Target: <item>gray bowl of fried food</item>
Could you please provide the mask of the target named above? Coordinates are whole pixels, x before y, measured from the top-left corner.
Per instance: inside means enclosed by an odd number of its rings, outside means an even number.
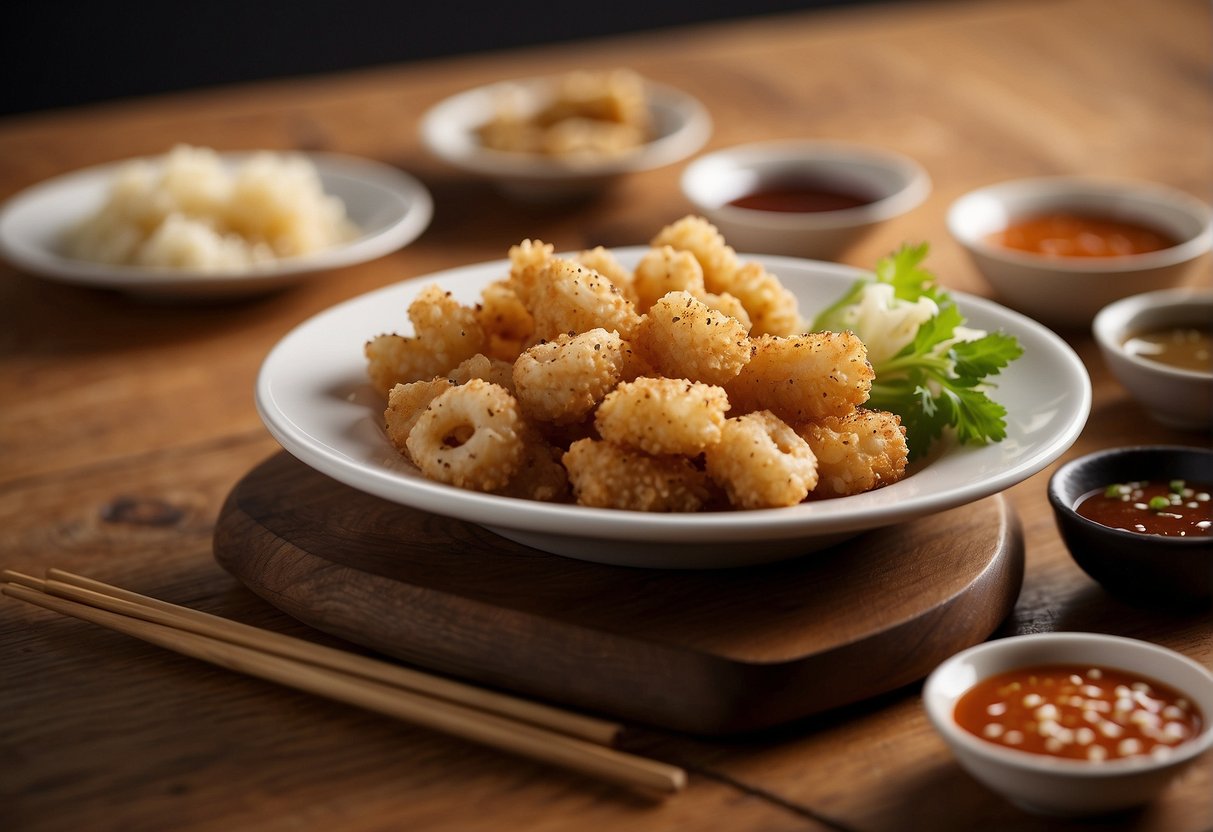
[[[580,70],[559,75],[503,81],[467,90],[437,103],[423,115],[420,127],[422,141],[433,155],[470,174],[488,179],[508,196],[526,201],[558,201],[595,195],[624,175],[665,166],[686,158],[702,147],[711,134],[712,122],[706,108],[692,96],[623,68],[607,71]]]

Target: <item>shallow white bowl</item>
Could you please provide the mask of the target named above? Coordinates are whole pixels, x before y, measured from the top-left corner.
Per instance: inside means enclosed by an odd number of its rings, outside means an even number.
[[[1027,811],[1060,816],[1095,815],[1142,805],[1156,797],[1175,775],[1213,745],[1213,673],[1184,655],[1148,642],[1102,634],[1082,633],[1046,633],[998,639],[972,647],[946,660],[930,674],[923,688],[923,703],[932,724],[949,746],[963,768],[985,785]],[[954,717],[955,702],[972,686],[988,676],[1028,665],[1077,663],[1113,667],[1147,676],[1187,694],[1204,714],[1203,732],[1180,746],[1167,759],[1129,758],[1096,763],[1056,758],[1007,748],[978,738],[958,726]]]
[[[1205,372],[1182,369],[1144,358],[1126,350],[1125,341],[1130,337],[1158,328],[1174,325],[1208,327],[1213,326],[1213,289],[1202,290],[1181,288],[1146,293],[1125,298],[1108,305],[1098,312],[1093,323],[1093,333],[1105,361],[1114,375],[1152,417],[1168,427],[1209,431],[1213,429],[1213,365]]]
[[[415,508],[480,524],[507,538],[547,552],[606,564],[660,568],[723,568],[771,562],[813,552],[870,529],[891,525],[974,501],[1006,489],[1046,467],[1069,448],[1085,424],[1091,401],[1090,381],[1080,358],[1055,334],[1031,320],[988,301],[955,293],[955,299],[971,326],[1014,334],[1026,352],[999,377],[995,398],[1008,409],[1006,440],[985,446],[946,446],[900,482],[868,493],[774,509],[683,514],[657,514],[537,502],[465,490],[426,479],[389,442],[382,427],[384,401],[368,384],[363,345],[369,338],[385,332],[412,333],[405,313],[413,297],[435,282],[464,304],[476,303],[485,285],[508,274],[508,260],[457,268],[380,289],[330,308],[287,333],[264,360],[256,385],[256,403],[263,422],[284,448],[318,471],[359,490]],[[742,255],[760,262],[798,296],[803,314],[811,314],[843,294],[862,273],[847,266],[786,258]],[[619,261],[632,268],[648,247],[615,249]]]
[[[736,249],[829,260],[863,237],[877,225],[917,207],[931,191],[930,177],[922,166],[905,156],[881,149],[840,142],[796,140],[747,144],[710,153],[689,164],[680,178],[684,195]],[[840,210],[796,213],[768,211],[733,206],[728,203],[763,186],[806,180],[822,184],[830,183],[843,191],[869,194],[876,198],[868,204]]]
[[[1185,280],[1193,263],[1213,247],[1213,210],[1199,199],[1176,189],[1146,182],[1058,176],[1007,181],[975,190],[954,201],[947,214],[947,225],[953,237],[966,249],[976,266],[1004,302],[1048,325],[1063,328],[1088,328],[1099,309],[1118,299],[1152,290],[1175,287]],[[1057,257],[1012,250],[987,241],[987,237],[1021,218],[1048,211],[1071,211],[1142,223],[1172,235],[1179,244],[1156,252],[1114,257]]]
[[[558,75],[498,82],[464,91],[439,102],[424,113],[419,124],[422,141],[431,153],[458,168],[490,180],[504,193],[526,201],[554,201],[591,195],[625,174],[653,169],[680,161],[699,150],[711,135],[712,123],[708,112],[697,99],[676,89],[646,80],[645,89],[655,133],[653,140],[630,152],[611,157],[566,159],[494,150],[481,144],[476,131],[494,116],[502,94],[515,92],[522,101],[540,101],[552,91]]]
[[[0,211],[0,254],[16,268],[57,282],[109,289],[158,298],[223,298],[264,293],[336,269],[382,257],[414,241],[427,227],[434,211],[431,195],[419,181],[403,171],[375,161],[345,155],[301,152],[315,166],[325,191],[343,200],[348,218],[358,226],[362,234],[350,241],[311,254],[278,260],[237,272],[203,272],[190,270],[104,264],[69,257],[62,253],[61,239],[66,230],[101,209],[115,175],[129,160],[94,166],[44,181],[12,197]],[[225,164],[233,169],[254,154],[250,151],[220,153]]]

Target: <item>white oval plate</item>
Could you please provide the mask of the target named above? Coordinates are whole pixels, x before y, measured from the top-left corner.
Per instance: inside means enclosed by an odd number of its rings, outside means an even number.
[[[615,565],[661,568],[725,568],[769,562],[812,552],[867,530],[907,521],[993,495],[1037,473],[1067,450],[1082,430],[1091,406],[1091,382],[1080,359],[1059,336],[1032,320],[986,300],[956,293],[956,299],[972,327],[1013,333],[1024,348],[1024,355],[999,376],[995,398],[1008,409],[1008,437],[997,445],[948,447],[904,480],[869,493],[775,509],[688,514],[656,514],[534,502],[459,489],[425,479],[388,441],[382,427],[383,400],[368,384],[363,343],[382,332],[412,333],[405,309],[423,287],[436,282],[464,304],[475,303],[485,285],[508,274],[507,260],[448,270],[380,289],[330,308],[290,331],[266,356],[256,384],[256,405],[267,428],[285,449],[321,473],[364,492],[419,509],[480,524],[512,540],[559,555]],[[784,257],[742,255],[763,263],[797,295],[806,316],[834,301],[862,272],[846,266]],[[619,261],[633,266],[647,247],[615,249]]]
[[[712,133],[712,121],[706,109],[696,98],[670,87],[646,81],[646,94],[657,138],[631,152],[605,158],[568,160],[531,154],[506,152],[483,147],[475,131],[494,116],[500,96],[509,89],[533,97],[543,94],[555,82],[553,76],[499,82],[467,90],[437,103],[423,115],[420,125],[421,138],[431,153],[454,166],[495,181],[505,192],[518,197],[538,200],[578,195],[590,192],[622,174],[653,169],[682,160],[702,148]]]
[[[236,272],[211,272],[104,264],[68,257],[61,252],[60,240],[66,230],[100,209],[107,196],[109,184],[125,160],[92,167],[59,176],[30,187],[10,199],[0,211],[0,254],[16,268],[59,282],[162,297],[227,297],[263,293],[329,270],[368,261],[395,251],[413,241],[428,227],[434,209],[430,193],[416,178],[393,167],[363,158],[325,153],[302,153],[316,168],[326,192],[343,199],[348,217],[361,231],[360,236],[344,244]],[[226,165],[233,167],[251,156],[252,151],[220,153]]]

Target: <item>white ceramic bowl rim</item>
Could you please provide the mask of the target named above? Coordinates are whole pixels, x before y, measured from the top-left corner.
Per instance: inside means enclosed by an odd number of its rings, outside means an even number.
[[[970,191],[954,201],[947,213],[947,226],[954,237],[966,246],[987,257],[1021,265],[1039,267],[1054,271],[1111,273],[1140,271],[1168,266],[1188,261],[1213,248],[1213,210],[1206,203],[1183,191],[1153,182],[1081,176],[1050,176],[1005,181]],[[1056,257],[1011,249],[988,242],[964,216],[982,201],[992,200],[1000,204],[1014,197],[1037,205],[1037,210],[1052,207],[1067,207],[1079,200],[1095,198],[1117,199],[1119,203],[1114,215],[1131,217],[1133,205],[1157,207],[1185,217],[1195,225],[1195,231],[1183,235],[1176,245],[1153,252],[1111,257]],[[1166,230],[1175,233],[1170,225]]]
[[[700,157],[687,166],[680,179],[684,193],[697,207],[717,213],[731,222],[776,230],[831,229],[877,222],[902,214],[924,201],[931,189],[931,180],[924,167],[909,157],[883,148],[832,140],[781,140],[746,144],[718,150]],[[808,212],[770,212],[733,206],[712,197],[709,183],[724,172],[747,170],[758,172],[812,168],[827,171],[837,163],[893,176],[899,184],[880,198],[860,206],[830,211]]]
[[[1100,778],[1174,766],[1198,756],[1213,746],[1213,694],[1206,691],[1204,695],[1158,679],[1185,694],[1201,706],[1204,723],[1198,736],[1174,747],[1172,753],[1162,759],[1142,756],[1103,761],[1097,764],[1006,748],[978,737],[958,726],[952,712],[958,698],[937,691],[943,678],[958,665],[962,665],[975,655],[992,651],[1026,653],[1033,645],[1043,648],[1038,657],[1010,663],[995,672],[1036,664],[1059,663],[1048,654],[1049,645],[1115,645],[1123,648],[1124,652],[1150,653],[1170,663],[1184,665],[1206,679],[1213,689],[1213,673],[1195,661],[1179,653],[1146,641],[1104,634],[1069,632],[1052,632],[1009,637],[985,642],[957,653],[942,663],[928,676],[923,688],[923,704],[932,723],[952,742],[977,755],[1017,768],[1035,771],[1063,773],[1069,777]],[[1113,662],[1097,660],[1093,664],[1110,666],[1156,678],[1161,674],[1134,670],[1134,661]]]
[[[1178,382],[1191,381],[1208,381],[1211,374],[1182,368],[1143,358],[1125,349],[1124,340],[1136,331],[1135,323],[1145,315],[1156,311],[1161,318],[1168,310],[1185,310],[1195,306],[1207,307],[1209,320],[1213,320],[1213,290],[1201,290],[1193,288],[1174,288],[1134,295],[1111,303],[1098,312],[1093,322],[1092,330],[1096,339],[1103,348],[1116,354],[1138,368]]]
[[[610,157],[563,159],[484,148],[474,132],[492,116],[498,95],[508,90],[520,90],[533,95],[550,87],[561,76],[553,75],[501,81],[457,93],[437,103],[423,114],[420,125],[421,138],[432,153],[450,163],[487,176],[557,180],[585,177],[599,177],[657,168],[683,159],[704,145],[712,132],[712,120],[703,104],[689,94],[666,85],[645,79],[646,97],[659,134],[653,140],[631,151]]]

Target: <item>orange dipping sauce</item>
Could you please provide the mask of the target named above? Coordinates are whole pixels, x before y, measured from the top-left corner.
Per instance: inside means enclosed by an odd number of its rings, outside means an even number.
[[[960,727],[988,742],[1031,753],[1094,762],[1140,756],[1164,757],[1175,747],[1199,734],[1204,728],[1203,715],[1189,699],[1176,690],[1144,676],[1108,667],[1085,665],[1039,665],[998,674],[977,683],[958,700],[954,715]]]
[[[1172,247],[1178,243],[1174,238],[1142,224],[1089,215],[1069,213],[1050,213],[1020,219],[1003,230],[986,236],[987,242],[1017,250],[1056,257],[1111,257],[1147,253]]]

